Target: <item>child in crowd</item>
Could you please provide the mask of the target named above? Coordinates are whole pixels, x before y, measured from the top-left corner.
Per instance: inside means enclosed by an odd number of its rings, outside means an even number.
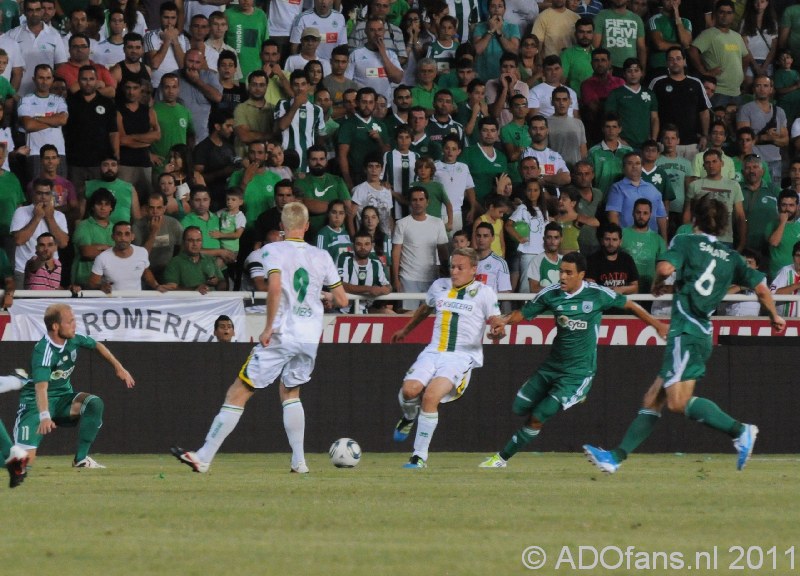
[[[466,248],[470,247],[470,242],[468,234],[465,230],[457,230],[453,235],[451,242],[451,251],[461,248]]]
[[[505,223],[505,232],[519,243],[517,255],[520,265],[515,267],[517,278],[511,277],[512,286],[516,287],[520,273],[527,270],[530,263],[536,255],[544,252],[544,229],[548,221],[548,214],[546,206],[546,199],[543,193],[541,183],[537,180],[531,180],[526,183],[524,200],[514,211],[510,218]]]
[[[242,190],[238,188],[232,188],[226,191],[226,208],[219,210],[217,214],[220,224],[219,230],[209,232],[212,238],[219,239],[222,248],[230,250],[238,255],[239,249],[239,241],[244,231],[246,224],[246,218],[244,214],[241,210],[244,200]]]
[[[437,68],[437,78],[441,75],[449,74],[450,70],[454,66],[456,51],[460,44],[455,38],[458,22],[453,16],[448,15],[441,18],[437,32],[436,39],[428,47],[426,57],[431,58],[436,62]]]
[[[382,158],[378,152],[365,156],[364,167],[368,179],[352,189],[352,202],[361,212],[362,207],[371,206],[375,207],[379,214],[381,227],[385,233],[390,234],[394,228],[394,221],[392,217],[393,198],[391,190],[385,187],[381,179],[383,168]]]
[[[494,237],[491,248],[493,252],[502,258],[505,258],[505,241],[503,232],[504,226],[504,216],[508,215],[511,209],[511,203],[508,198],[492,193],[487,196],[484,203],[487,211],[473,222],[473,243],[472,247],[476,248],[474,240],[475,234],[475,230],[482,221],[488,223],[494,228]]]
[[[441,183],[433,179],[436,171],[435,163],[431,157],[425,156],[415,162],[415,169],[416,181],[411,184],[414,186],[420,186],[426,189],[428,193],[428,203],[427,214],[440,218],[445,222],[445,228],[449,233],[453,227],[453,207],[445,190]]]
[[[282,178],[280,179],[293,179],[293,171],[290,167],[286,165],[285,158],[285,152],[280,143],[278,142],[269,141],[267,144],[267,170],[276,174]]]
[[[410,150],[412,139],[411,130],[408,125],[401,125],[395,131],[395,146],[392,150],[385,153],[383,159],[384,171],[381,176],[381,180],[387,183],[392,192],[394,199],[394,217],[396,221],[409,214],[407,195],[408,189],[412,180],[412,176],[415,172],[415,165],[418,157],[416,153]]]
[[[383,264],[388,277],[391,270],[391,253],[392,247],[391,234],[384,231],[380,225],[380,219],[378,210],[373,206],[364,206],[361,213],[361,218],[360,231],[366,231],[370,233],[373,239],[373,250],[372,255],[376,256]]]
[[[346,214],[345,203],[341,200],[333,200],[328,204],[327,216],[328,220],[326,225],[318,232],[316,240],[316,246],[321,249],[328,251],[334,262],[337,262],[340,254],[346,252],[352,252],[353,246],[349,235],[344,225]]]

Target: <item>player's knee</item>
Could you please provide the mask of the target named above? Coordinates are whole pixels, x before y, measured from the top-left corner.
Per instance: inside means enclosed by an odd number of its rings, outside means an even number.
[[[93,415],[102,416],[104,409],[104,403],[102,399],[98,396],[90,395],[84,401],[81,410],[81,416],[89,414]]]
[[[678,397],[667,397],[667,407],[669,411],[676,413],[684,413],[687,403],[688,398]]]
[[[413,380],[407,380],[403,383],[401,391],[401,395],[404,400],[411,400],[420,397],[424,389],[424,388],[421,382]]]
[[[512,405],[512,411],[515,415],[522,416],[528,415],[530,412],[530,407],[529,403],[516,398]]]
[[[550,396],[548,396],[541,401],[534,409],[532,412],[532,423],[537,422],[540,427],[557,413],[561,409],[561,405],[558,400]]]

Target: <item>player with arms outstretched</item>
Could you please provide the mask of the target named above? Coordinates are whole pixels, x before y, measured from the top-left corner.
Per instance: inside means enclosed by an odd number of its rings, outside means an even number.
[[[87,455],[102,425],[104,403],[100,397],[84,392],[74,393],[70,377],[75,368],[79,348],[96,350],[114,369],[116,375],[129,389],[134,386],[135,380],[104,344],[97,342],[92,338],[76,332],[76,320],[72,307],[61,303],[48,306],[43,319],[48,333],[34,346],[31,364],[31,377],[22,388],[18,413],[14,429],[14,438],[16,445],[24,449],[32,462],[43,436],[60,427],[78,427],[78,443],[72,466],[78,468],[106,468]]]
[[[732,284],[754,289],[759,302],[768,312],[773,328],[780,332],[785,328],[785,320],[778,315],[769,289],[761,272],[750,268],[739,254],[715,238],[726,229],[729,216],[724,204],[706,195],[698,202],[694,219],[694,233],[675,236],[669,249],[657,264],[653,293],[657,295],[663,294],[666,279],[676,272],[669,335],[661,370],[644,397],[643,405],[617,448],[608,451],[586,444],[583,448],[589,460],[603,472],[614,473],[629,454],[648,438],[659,419],[665,404],[670,411],[682,413],[687,417],[731,436],[737,453],[737,469],[742,470],[750,457],[758,430],[756,426],[739,422],[724,412],[712,401],[694,395],[695,382],[705,374],[706,363],[712,351],[712,327],[710,318]]]
[[[549,312],[556,317],[557,334],[549,357],[518,391],[512,406],[513,413],[527,418],[526,422],[512,437],[502,450],[480,464],[480,468],[505,468],[508,460],[537,436],[546,422],[561,410],[565,410],[585,400],[596,372],[597,346],[603,311],[613,308],[621,308],[631,312],[656,330],[662,338],[666,337],[667,327],[652,316],[635,302],[609,289],[584,280],[586,269],[586,258],[578,252],[571,252],[562,257],[559,269],[559,283],[550,285],[538,293],[519,310],[492,320],[492,330],[496,336],[502,336],[505,326]]]
[[[438,423],[438,408],[440,403],[445,403],[458,399],[468,386],[473,368],[482,367],[483,359],[482,343],[487,321],[499,314],[497,295],[491,288],[475,279],[478,262],[477,252],[471,248],[458,248],[452,254],[450,264],[450,278],[437,279],[428,290],[425,301],[419,306],[406,326],[391,337],[393,343],[400,342],[431,313],[436,313],[431,343],[426,347],[406,374],[399,396],[403,416],[394,429],[394,441],[403,441],[408,437],[415,420],[419,419],[412,457],[403,467],[414,469],[425,468],[431,439]]]
[[[173,456],[196,472],[205,473],[224,440],[235,429],[247,402],[257,389],[264,389],[280,377],[279,393],[283,408],[283,422],[292,451],[291,472],[309,473],[304,454],[305,414],[300,398],[300,386],[310,380],[323,327],[322,287],[329,286],[333,306],[342,307],[349,303],[336,267],[327,252],[305,243],[303,239],[308,227],[308,211],[302,203],[292,202],[283,207],[281,220],[286,240],[263,246],[261,257],[267,276],[267,302],[266,325],[250,355],[227,392],[223,405],[211,425],[203,446],[195,453],[176,446],[171,449]]]

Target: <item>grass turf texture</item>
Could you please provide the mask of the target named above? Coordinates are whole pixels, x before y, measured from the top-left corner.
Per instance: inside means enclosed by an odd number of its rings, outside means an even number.
[[[742,474],[735,471],[735,455],[635,455],[613,477],[600,474],[579,454],[519,454],[506,469],[477,469],[484,454],[432,453],[427,470],[403,470],[404,455],[366,453],[357,469],[335,469],[324,454],[309,454],[310,475],[289,474],[288,454],[248,455],[220,454],[208,475],[195,474],[168,455],[96,456],[107,470],[71,470],[69,456],[40,457],[23,485],[0,495],[5,521],[1,559],[5,570],[16,566],[27,574],[90,575],[209,575],[224,574],[327,575],[396,575],[631,574],[686,574],[688,570],[631,568],[574,570],[567,564],[553,568],[563,546],[570,546],[577,567],[578,546],[635,546],[638,551],[680,552],[694,560],[694,553],[718,547],[717,570],[692,570],[702,574],[793,574],[800,570],[800,549],[796,551],[793,571],[784,550],[800,545],[797,498],[800,482],[797,457],[755,457]],[[764,563],[761,569],[732,570],[728,565],[738,556],[729,546],[762,546]],[[549,554],[547,567],[534,573],[522,566],[522,550],[534,544]]]

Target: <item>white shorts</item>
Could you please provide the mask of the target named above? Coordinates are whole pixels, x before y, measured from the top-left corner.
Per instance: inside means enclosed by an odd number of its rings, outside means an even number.
[[[292,388],[305,383],[309,381],[314,367],[318,343],[281,342],[279,335],[273,335],[269,345],[265,347],[259,344],[254,347],[240,371],[238,376],[244,383],[253,388],[260,389],[266,388],[280,376],[285,387]]]
[[[434,378],[445,378],[453,383],[453,389],[440,402],[445,403],[458,399],[465,391],[469,384],[473,362],[467,354],[448,352],[434,352],[428,351],[420,354],[415,362],[405,375],[404,381],[413,380],[420,381],[425,388]]]

